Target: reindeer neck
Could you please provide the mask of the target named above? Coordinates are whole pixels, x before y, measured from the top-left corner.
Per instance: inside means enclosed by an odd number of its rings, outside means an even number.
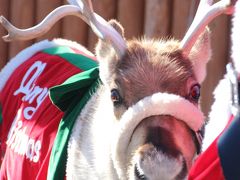
[[[110,99],[110,94],[109,89],[105,86],[98,82],[98,86],[95,92],[90,92],[91,96],[85,105],[75,122],[71,135],[69,142],[68,154],[72,154],[68,159],[67,167],[67,171],[70,177],[75,172],[87,172],[87,179],[93,179],[97,174],[100,179],[105,179],[110,176],[113,177],[110,179],[116,179],[116,173],[114,169],[112,161],[109,155],[111,152],[111,147],[110,143],[111,141],[113,128],[112,124],[114,123],[114,114],[112,114],[112,103]],[[80,153],[75,147],[75,143],[81,150]],[[89,167],[93,170],[89,173]],[[88,160],[85,159],[87,156]],[[81,167],[81,169],[77,168]],[[101,166],[98,165],[101,164]]]

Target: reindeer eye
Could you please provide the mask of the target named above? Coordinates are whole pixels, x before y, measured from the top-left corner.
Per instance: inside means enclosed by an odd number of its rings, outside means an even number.
[[[200,97],[200,85],[198,84],[196,84],[192,86],[190,92],[189,96],[190,98],[191,99],[195,101],[195,102],[199,102],[198,101]]]
[[[117,105],[121,103],[122,101],[122,99],[118,90],[116,89],[112,89],[111,92],[111,99],[115,106],[116,105]]]

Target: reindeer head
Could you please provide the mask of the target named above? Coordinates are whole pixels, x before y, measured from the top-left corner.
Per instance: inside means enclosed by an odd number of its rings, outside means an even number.
[[[205,71],[205,64],[209,60],[211,52],[209,37],[209,32],[207,29],[194,45],[189,55],[185,56],[179,41],[173,40],[152,40],[146,39],[127,41],[126,46],[125,54],[119,57],[113,48],[111,44],[100,41],[97,46],[96,51],[97,56],[100,61],[100,78],[111,93],[110,97],[112,100],[114,112],[118,123],[116,133],[113,144],[112,157],[117,169],[120,177],[126,177],[126,173],[129,179],[140,179],[144,177],[150,179],[156,179],[160,177],[164,179],[169,179],[182,178],[186,176],[187,172],[191,166],[196,153],[200,151],[200,145],[195,135],[195,131],[199,130],[203,124],[203,116],[198,109],[198,102],[200,95],[200,85],[204,76],[202,72]],[[116,23],[110,22],[117,30],[123,29]]]
[[[48,27],[60,18],[68,14],[80,16],[91,26],[94,31],[101,39],[97,45],[96,52],[97,58],[100,63],[100,77],[109,94],[112,103],[112,107],[114,114],[113,120],[116,125],[113,130],[111,157],[119,179],[184,179],[193,162],[194,158],[201,148],[201,142],[199,132],[204,124],[203,115],[198,107],[198,103],[200,95],[200,85],[205,77],[206,65],[211,55],[209,32],[205,27],[214,17],[229,10],[228,6],[231,2],[221,1],[211,6],[212,1],[202,0],[195,19],[192,25],[184,38],[181,42],[173,39],[167,40],[156,40],[148,39],[125,41],[123,29],[116,21],[105,22],[102,18],[95,14],[89,1],[68,0],[73,6],[66,6],[62,7],[52,13],[53,21],[47,24]],[[20,37],[24,39],[30,37],[27,33],[34,34],[31,37],[39,35],[39,31],[33,31],[33,29],[24,30],[25,35],[20,36],[21,30],[16,29],[5,38]],[[13,27],[4,19],[1,20],[8,30]]]
[[[200,95],[200,85],[204,79],[206,74],[206,65],[211,55],[209,32],[208,28],[204,28],[212,18],[221,12],[230,11],[226,2],[219,2],[212,6],[211,2],[201,1],[197,14],[193,23],[185,37],[181,42],[174,40],[157,40],[147,39],[127,41],[124,55],[118,55],[110,43],[100,41],[97,46],[97,56],[100,61],[100,75],[103,82],[108,88],[111,93],[111,98],[113,103],[115,115],[119,123],[116,132],[116,137],[113,139],[112,158],[115,164],[119,177],[127,177],[127,179],[184,179],[193,162],[194,158],[201,148],[201,141],[198,133],[204,125],[203,116],[197,108]],[[121,27],[118,23],[110,22],[120,34],[124,34]]]

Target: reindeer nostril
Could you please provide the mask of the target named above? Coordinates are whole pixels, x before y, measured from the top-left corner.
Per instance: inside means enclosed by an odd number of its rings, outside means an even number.
[[[156,149],[162,151],[162,152],[172,156],[174,157],[178,157],[180,153],[177,149],[177,148],[174,141],[172,134],[167,130],[161,127],[149,127],[148,131],[148,135],[146,139],[146,143],[150,143],[154,145]]]

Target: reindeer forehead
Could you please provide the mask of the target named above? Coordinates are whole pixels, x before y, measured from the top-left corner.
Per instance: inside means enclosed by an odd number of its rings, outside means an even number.
[[[185,79],[184,77],[188,78],[189,76],[193,76],[192,66],[192,62],[188,59],[183,56],[181,51],[179,48],[179,42],[174,40],[166,41],[159,41],[145,40],[139,41],[135,40],[128,43],[128,48],[127,52],[125,56],[119,63],[117,69],[120,69],[122,73],[133,71],[132,73],[137,73],[135,74],[143,73],[147,73],[155,75],[172,75],[173,73],[177,76]]]
[[[128,44],[128,50],[124,58],[117,63],[116,73],[115,80],[119,83],[126,93],[125,96],[129,104],[138,100],[148,95],[158,92],[167,92],[176,94],[180,95],[184,95],[186,90],[185,86],[188,78],[190,77],[194,77],[192,69],[192,65],[189,59],[185,59],[182,54],[178,47],[178,43],[174,42],[172,44],[168,44],[161,42],[139,42],[135,41]],[[157,44],[162,43],[164,44]]]

